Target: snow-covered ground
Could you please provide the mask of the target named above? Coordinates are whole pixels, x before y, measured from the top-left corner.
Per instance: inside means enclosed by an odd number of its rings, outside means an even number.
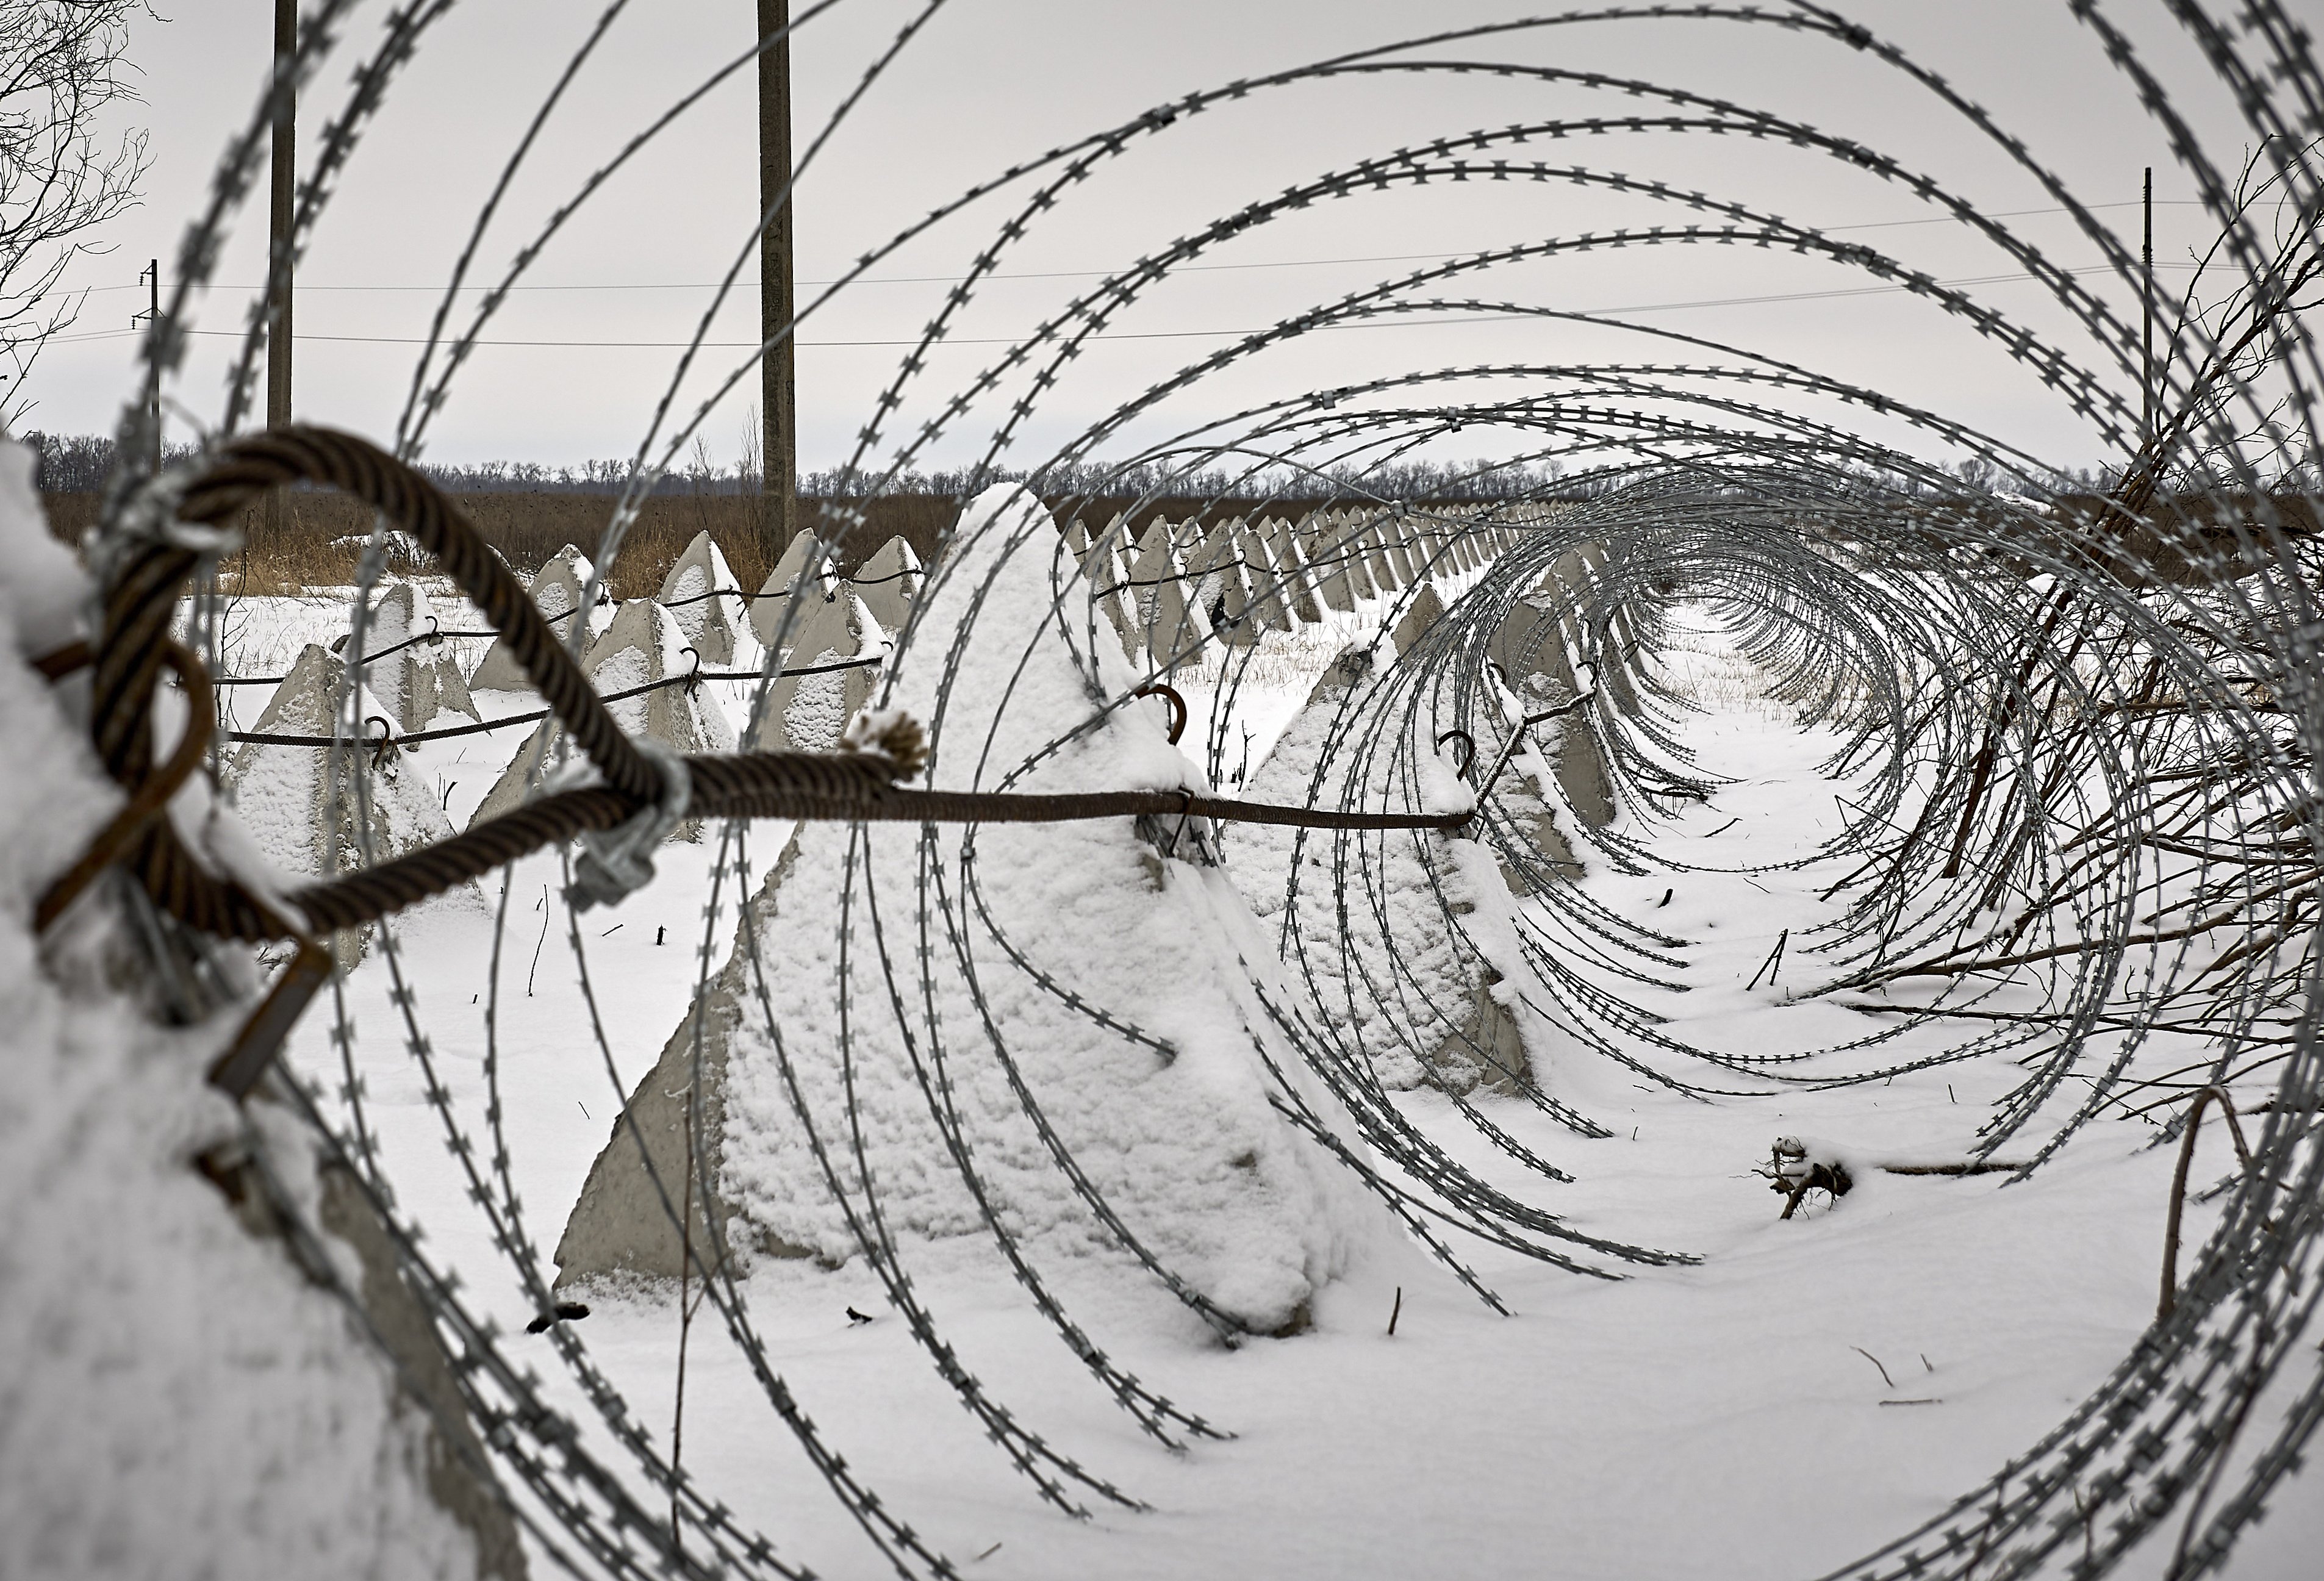
[[[1404,1113],[1477,1175],[1594,1234],[1700,1256],[1700,1265],[1634,1269],[1618,1283],[1580,1278],[1483,1244],[1457,1247],[1516,1314],[1494,1316],[1417,1249],[1383,1251],[1322,1291],[1309,1333],[1222,1349],[1162,1290],[1069,1259],[1047,1269],[1070,1311],[1148,1384],[1237,1435],[1174,1456],[1142,1436],[1073,1362],[980,1236],[906,1244],[904,1267],[966,1366],[1032,1430],[1152,1507],[1071,1521],[1038,1501],[929,1366],[862,1262],[761,1262],[744,1286],[766,1354],[856,1475],[973,1576],[1808,1576],[1842,1566],[1931,1517],[2043,1434],[2129,1352],[2153,1315],[2172,1156],[2130,1123],[2094,1126],[2026,1184],[1858,1172],[1854,1193],[1788,1221],[1754,1169],[1779,1133],[1821,1139],[1862,1163],[1960,1158],[2015,1065],[1952,1064],[1883,1081],[1707,1103],[1649,1085],[1597,1054],[1536,1050],[1544,1087],[1616,1133],[1585,1141],[1525,1103],[1475,1094],[1497,1125],[1577,1179],[1559,1186],[1526,1172],[1426,1089],[1398,1096]],[[551,1248],[615,1111],[683,1014],[695,985],[715,843],[667,847],[652,887],[580,920],[581,956],[567,945],[558,856],[530,857],[476,905],[435,904],[397,928],[403,966],[461,1123],[486,1135],[483,1016],[499,932],[501,1093],[513,1179],[534,1245]],[[1836,744],[1765,700],[1751,665],[1703,625],[1670,654],[1707,713],[1685,730],[1701,772],[1728,782],[1666,823],[1621,826],[1650,857],[1640,875],[1593,860],[1583,890],[1608,911],[1684,939],[1680,992],[1628,984],[1623,993],[1692,1045],[1745,1056],[1832,1049],[1882,1029],[1878,1019],[1791,993],[1815,972],[1799,950],[1835,871],[1812,858],[1843,815],[1820,767]],[[835,1576],[883,1569],[778,1419],[712,1309],[692,1325],[684,1407],[684,1464],[788,1560]],[[533,1308],[502,1267],[394,1023],[376,955],[349,986],[367,1110],[405,1208],[545,1376],[562,1378],[549,1340],[521,1335]],[[576,1333],[659,1441],[668,1442],[679,1348],[677,1292],[648,1286],[598,1300]],[[1247,725],[1260,759],[1339,645],[1380,619],[1380,605],[1297,645],[1247,684],[1221,779],[1231,780]],[[2312,1575],[2324,1515],[2313,1476],[2285,1488],[2228,1573],[2260,1580]],[[523,733],[426,744],[410,761],[462,824]],[[576,1385],[551,1384],[610,1462],[623,1462]],[[319,1013],[300,1030],[293,1057],[321,1072],[335,1066]],[[1186,677],[1194,749],[1218,695],[1209,673]],[[1786,928],[1794,944],[1775,982],[1745,987]],[[2123,1572],[2161,1575],[2175,1520]],[[752,831],[753,871],[764,871],[785,831]],[[2206,1136],[2196,1179],[2226,1168],[2225,1139]],[[1861,1060],[1843,1052],[1797,1074],[1852,1075]],[[731,942],[731,902],[711,943],[716,966]],[[2189,1246],[2209,1230],[2209,1209],[2190,1207]],[[485,694],[487,713],[512,712],[526,699]],[[723,692],[738,726],[746,687]]]

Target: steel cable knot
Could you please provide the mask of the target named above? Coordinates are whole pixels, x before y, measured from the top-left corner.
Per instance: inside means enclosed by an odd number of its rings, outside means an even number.
[[[634,737],[632,744],[662,773],[664,793],[611,831],[582,831],[577,837],[582,850],[574,865],[574,880],[565,893],[576,913],[600,904],[615,904],[653,880],[652,853],[685,817],[692,799],[692,773],[682,755],[651,737]]]
[[[203,467],[184,461],[169,465],[129,491],[108,501],[106,517],[90,532],[86,543],[95,584],[101,589],[112,580],[117,569],[139,553],[156,547],[173,548],[207,559],[220,557],[241,545],[241,532],[231,527],[182,519],[179,513],[181,501]]]
[[[838,744],[839,752],[880,760],[892,780],[907,780],[918,774],[927,763],[927,749],[924,729],[902,709],[889,708],[862,712],[848,723]]]

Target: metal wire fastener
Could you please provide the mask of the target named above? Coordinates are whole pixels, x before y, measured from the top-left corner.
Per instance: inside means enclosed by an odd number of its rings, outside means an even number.
[[[612,831],[582,833],[577,837],[582,850],[574,865],[574,878],[566,897],[576,911],[586,911],[597,904],[614,904],[652,881],[654,871],[651,854],[684,818],[691,799],[691,776],[684,757],[650,737],[638,737],[633,744],[661,773],[665,793]]]

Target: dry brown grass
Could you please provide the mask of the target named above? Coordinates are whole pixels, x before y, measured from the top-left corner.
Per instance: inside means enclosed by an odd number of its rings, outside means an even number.
[[[284,495],[286,522],[271,529],[262,511],[250,511],[241,524],[245,546],[221,569],[226,591],[262,596],[290,596],[351,584],[372,520],[367,508],[347,495],[303,488]],[[622,599],[656,596],[670,567],[697,533],[707,530],[725,557],[744,593],[762,587],[779,552],[761,523],[761,500],[753,495],[707,494],[659,495],[648,501],[615,563],[613,592]],[[454,497],[484,537],[516,569],[530,574],[570,542],[593,556],[612,509],[611,495],[565,492],[460,493]],[[902,537],[926,564],[958,513],[958,501],[941,495],[897,495],[856,504],[870,520],[843,537],[837,569],[846,575],[892,537]],[[1299,516],[1333,502],[1320,498],[1261,500],[1174,497],[1148,500],[1140,509],[1140,527],[1157,514],[1176,522],[1195,517],[1213,522],[1239,516]],[[96,519],[100,496],[93,492],[44,495],[51,528],[60,540],[75,544]],[[1131,500],[1075,496],[1049,502],[1061,524],[1076,517],[1100,528]],[[805,500],[807,525],[826,537],[837,531],[822,501]],[[392,550],[387,569],[397,576],[426,574],[433,568]]]
[[[272,596],[351,584],[371,522],[369,510],[347,495],[300,489],[285,495],[286,520],[281,530],[268,527],[263,511],[249,512],[242,524],[245,546],[221,569],[228,591]],[[654,596],[671,566],[697,533],[706,530],[726,558],[744,592],[762,587],[778,555],[761,524],[757,496],[708,494],[660,496],[649,500],[618,557],[613,579],[616,597]],[[610,496],[565,493],[478,493],[454,496],[485,539],[516,569],[530,574],[570,542],[592,553],[613,508]],[[901,536],[927,561],[958,506],[944,496],[900,495],[867,503],[869,522],[843,542],[839,569],[848,572],[891,537]],[[75,492],[44,496],[51,532],[74,543],[95,520],[99,495]],[[433,568],[392,551],[388,569],[397,575],[425,573]],[[807,501],[810,528],[821,520],[816,502]]]
[[[245,547],[222,569],[228,591],[285,596],[351,584],[371,521],[369,511],[349,496],[317,490],[295,490],[284,495],[287,520],[281,530],[270,529],[261,510],[249,512],[241,524]],[[700,494],[658,496],[648,501],[616,562],[613,592],[622,599],[655,596],[671,566],[698,532],[709,531],[747,593],[761,587],[779,553],[761,525],[758,496]],[[592,554],[612,511],[612,497],[590,493],[463,493],[453,496],[484,536],[514,568],[530,574],[569,542]],[[925,563],[933,559],[938,540],[958,513],[957,501],[937,495],[898,495],[857,504],[870,520],[844,539],[837,569],[845,575],[892,537],[902,537]],[[1176,522],[1198,514],[1208,522],[1256,513],[1296,517],[1326,501],[1207,500],[1173,497],[1149,501],[1140,512],[1142,522],[1159,514]],[[100,496],[93,493],[59,493],[43,496],[52,532],[75,544],[96,518]],[[1102,524],[1132,502],[1082,498],[1051,502],[1057,515]],[[802,501],[809,528],[829,536],[835,530],[819,501]],[[392,575],[424,574],[432,568],[392,552],[388,569]]]

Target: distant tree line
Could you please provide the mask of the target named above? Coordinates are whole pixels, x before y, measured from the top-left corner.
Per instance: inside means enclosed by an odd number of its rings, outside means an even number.
[[[1480,459],[1462,462],[1406,461],[1366,469],[1344,467],[1315,471],[1206,467],[1183,471],[1149,463],[1125,466],[1083,462],[1031,475],[1021,469],[908,471],[888,480],[832,469],[803,474],[798,493],[808,499],[864,498],[872,495],[954,498],[992,484],[1028,482],[1043,498],[1222,498],[1436,500],[1585,499],[1626,488],[1637,474],[1624,466],[1568,475],[1555,463],[1499,463]],[[631,463],[593,458],[570,467],[505,460],[460,466],[423,461],[420,469],[448,493],[612,495],[622,491]],[[2116,480],[2099,468],[2060,471],[2033,482],[2002,474],[1986,460],[1970,459],[1945,468],[1946,485],[1850,468],[1867,495],[2017,494],[2046,498],[2104,494]],[[41,454],[41,487],[54,494],[101,491],[114,466],[114,441],[107,436],[32,433],[23,436]],[[756,495],[760,476],[751,466],[714,467],[698,451],[693,462],[658,479],[653,496]],[[2292,467],[2272,485],[2272,493],[2324,493],[2314,467]],[[174,446],[167,458],[173,462],[194,458],[192,447]],[[2200,480],[2187,479],[2181,487],[2207,493]]]
[[[822,499],[859,498],[873,494],[955,498],[991,484],[1028,482],[1043,496],[1274,496],[1286,498],[1487,499],[1539,497],[1561,492],[1557,467],[1475,461],[1458,463],[1406,462],[1364,470],[1346,467],[1315,473],[1273,467],[1258,472],[1213,467],[1183,472],[1148,463],[1124,467],[1086,463],[1049,469],[1037,476],[1020,469],[908,471],[886,480],[833,469],[805,473],[798,482],[801,497]],[[592,459],[566,467],[503,460],[461,466],[423,461],[419,469],[447,492],[470,494],[540,494],[609,495],[621,492],[632,467],[628,461]],[[40,487],[53,494],[101,491],[114,468],[115,441],[108,436],[33,432],[22,436],[41,457]],[[761,486],[758,471],[747,466],[713,467],[698,453],[694,462],[657,480],[654,496],[757,495]],[[166,459],[174,462],[194,458],[192,447],[172,446]],[[1596,492],[1582,484],[1566,485],[1567,492]]]

